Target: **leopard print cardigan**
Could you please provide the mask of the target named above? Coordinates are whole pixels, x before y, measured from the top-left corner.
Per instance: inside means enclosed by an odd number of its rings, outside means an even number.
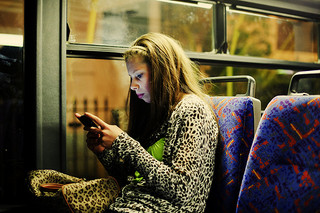
[[[186,95],[175,108],[168,121],[162,127],[159,132],[153,135],[153,143],[165,136],[164,154],[162,163],[154,158],[141,146],[139,142],[130,137],[127,133],[121,133],[114,142],[111,149],[99,154],[98,157],[109,173],[119,179],[122,177],[130,175],[137,171],[144,177],[144,181],[139,183],[131,182],[123,187],[121,195],[110,205],[110,209],[116,212],[204,212],[206,203],[213,178],[215,153],[218,137],[218,127],[209,105],[205,103],[197,95]]]

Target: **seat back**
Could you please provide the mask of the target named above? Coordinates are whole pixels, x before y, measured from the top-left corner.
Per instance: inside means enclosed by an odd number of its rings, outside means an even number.
[[[320,96],[277,96],[270,102],[263,115],[256,134],[250,153],[243,180],[241,187],[237,208],[237,212],[251,212],[255,211],[264,212],[314,212],[320,209],[319,205],[320,201],[320,112]]]
[[[207,200],[206,213],[215,208],[215,212],[235,212],[237,199],[243,174],[245,167],[247,158],[253,139],[256,127],[261,116],[261,102],[257,99],[254,98],[255,92],[255,80],[249,76],[225,76],[221,77],[212,77],[201,80],[203,84],[207,83],[234,82],[248,82],[247,90],[246,94],[238,94],[234,97],[210,97],[212,107],[217,117],[219,126],[219,140],[216,153],[216,157],[214,178],[208,201]]]
[[[276,97],[269,103],[259,124],[250,153],[243,180],[237,205],[237,212],[316,212],[320,211],[320,105],[320,96],[309,96],[308,93],[312,92],[319,95],[319,86],[320,71],[309,71],[296,73],[291,79],[288,96],[280,96]],[[301,80],[304,84],[298,85]]]
[[[261,104],[259,100],[251,97],[211,97],[212,106],[218,119],[219,129],[219,139],[216,154],[215,174],[206,209],[213,209],[218,210],[215,212],[235,212],[237,200],[242,178],[245,168],[248,155],[253,139],[257,122],[260,118]]]

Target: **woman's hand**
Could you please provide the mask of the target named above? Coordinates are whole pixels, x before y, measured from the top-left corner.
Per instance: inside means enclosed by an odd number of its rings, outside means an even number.
[[[111,149],[113,143],[116,138],[124,131],[115,125],[110,125],[106,123],[98,117],[90,113],[85,113],[85,115],[94,121],[98,126],[98,128],[92,127],[85,127],[84,130],[88,131],[87,138],[87,147],[96,154],[104,151],[104,149]]]
[[[87,141],[86,139],[87,146],[93,153],[97,154],[102,153],[105,149],[105,147],[101,144],[99,139],[101,135],[89,132],[87,134]]]

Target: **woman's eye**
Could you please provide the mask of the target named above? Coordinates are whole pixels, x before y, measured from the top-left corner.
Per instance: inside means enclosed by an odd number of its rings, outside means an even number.
[[[143,74],[140,74],[136,75],[136,78],[140,80],[142,78]]]

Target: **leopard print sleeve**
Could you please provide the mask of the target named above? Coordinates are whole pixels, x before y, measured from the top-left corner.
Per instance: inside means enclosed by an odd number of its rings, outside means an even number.
[[[97,154],[97,157],[108,173],[110,175],[116,178],[118,182],[121,187],[125,186],[127,183],[127,177],[132,171],[130,165],[126,164],[114,150],[109,150],[105,149],[102,153]]]
[[[168,122],[168,126],[164,150],[163,161],[159,162],[154,158],[135,140],[125,133],[120,134],[113,144],[112,149],[133,166],[146,180],[145,190],[149,189],[150,193],[167,200],[177,206],[194,206],[191,208],[204,210],[206,200],[211,186],[213,174],[215,150],[217,142],[218,128],[213,115],[209,107],[198,97],[194,95],[188,95],[177,105]]]

